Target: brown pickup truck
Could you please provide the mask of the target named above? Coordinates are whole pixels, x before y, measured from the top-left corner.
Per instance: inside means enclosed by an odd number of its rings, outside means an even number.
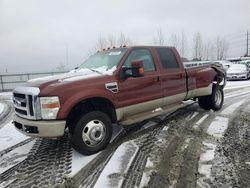
[[[105,148],[110,141],[112,134],[112,126],[116,124],[127,126],[134,124],[164,113],[175,110],[182,107],[184,100],[198,98],[198,102],[201,108],[208,110],[210,109],[217,110],[221,109],[224,100],[223,89],[225,85],[225,73],[223,69],[216,65],[206,65],[201,67],[185,68],[178,53],[175,48],[171,47],[145,46],[136,46],[132,47],[127,47],[115,48],[99,52],[91,56],[81,65],[76,69],[64,74],[35,79],[28,81],[26,85],[14,89],[13,96],[15,112],[14,123],[15,127],[24,134],[34,137],[47,137],[54,138],[63,136],[67,128],[73,148],[84,154],[93,154]]]

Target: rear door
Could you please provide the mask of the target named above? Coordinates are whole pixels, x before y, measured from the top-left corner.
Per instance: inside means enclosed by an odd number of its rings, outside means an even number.
[[[161,47],[157,47],[156,49],[161,66],[161,70],[160,79],[162,83],[163,93],[164,97],[163,102],[164,105],[172,104],[184,100],[186,95],[186,74],[181,61],[177,52],[172,48]]]
[[[152,110],[158,107],[162,104],[162,100],[163,94],[161,87],[161,82],[159,79],[159,70],[156,63],[156,58],[154,57],[150,48],[135,48],[130,51],[122,66],[130,67],[133,60],[143,60],[143,63],[145,72],[143,77],[139,77],[135,78],[131,77],[124,80],[119,80],[119,91],[117,95],[118,101],[120,107],[120,111],[123,115],[125,117],[139,113],[147,111]]]

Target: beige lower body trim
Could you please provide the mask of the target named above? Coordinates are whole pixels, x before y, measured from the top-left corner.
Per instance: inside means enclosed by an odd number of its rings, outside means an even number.
[[[212,94],[212,88],[213,84],[212,83],[207,87],[205,87],[192,90],[188,91],[187,97],[185,98],[186,100],[191,98],[196,97],[210,95]]]
[[[211,95],[212,93],[212,85],[214,84],[210,84],[208,87],[200,88],[189,91],[187,95],[184,93],[179,94],[162,98],[150,101],[137,104],[124,107],[116,109],[117,121],[123,120],[124,119],[128,117],[136,114],[154,110],[157,108],[176,103],[195,97],[202,96]]]
[[[66,123],[66,121],[46,121],[42,120],[38,121],[32,120],[28,120],[15,115],[14,118],[14,122],[16,122],[22,125],[20,128],[18,128],[16,127],[17,130],[24,134],[28,136],[35,137],[43,137],[54,138],[63,136],[64,134]],[[24,130],[27,128],[24,126],[29,126],[36,127],[39,133],[30,133]]]
[[[185,99],[186,93],[183,93],[179,94],[162,98],[150,101],[124,107],[116,109],[117,120],[119,121],[129,116],[144,112],[151,111],[155,110],[157,108],[165,106],[165,105],[174,104],[174,103],[183,101]]]

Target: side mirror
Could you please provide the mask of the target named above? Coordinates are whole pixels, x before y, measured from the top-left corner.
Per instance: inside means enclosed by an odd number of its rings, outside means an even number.
[[[143,61],[141,60],[135,60],[131,62],[131,67],[122,67],[121,78],[124,79],[128,78],[129,77],[142,77],[144,76],[144,72]]]

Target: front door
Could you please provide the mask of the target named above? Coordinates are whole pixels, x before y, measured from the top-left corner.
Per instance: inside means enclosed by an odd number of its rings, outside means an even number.
[[[123,65],[124,66],[130,67],[133,60],[142,60],[145,72],[143,77],[138,77],[136,78],[130,77],[125,80],[120,80],[118,84],[119,84],[119,91],[117,95],[119,106],[120,113],[122,113],[122,117],[125,118],[131,115],[137,114],[138,113],[156,109],[156,108],[161,106],[162,102],[163,93],[161,87],[161,82],[158,76],[158,71],[151,53],[150,49],[144,48],[134,48],[129,54]]]

